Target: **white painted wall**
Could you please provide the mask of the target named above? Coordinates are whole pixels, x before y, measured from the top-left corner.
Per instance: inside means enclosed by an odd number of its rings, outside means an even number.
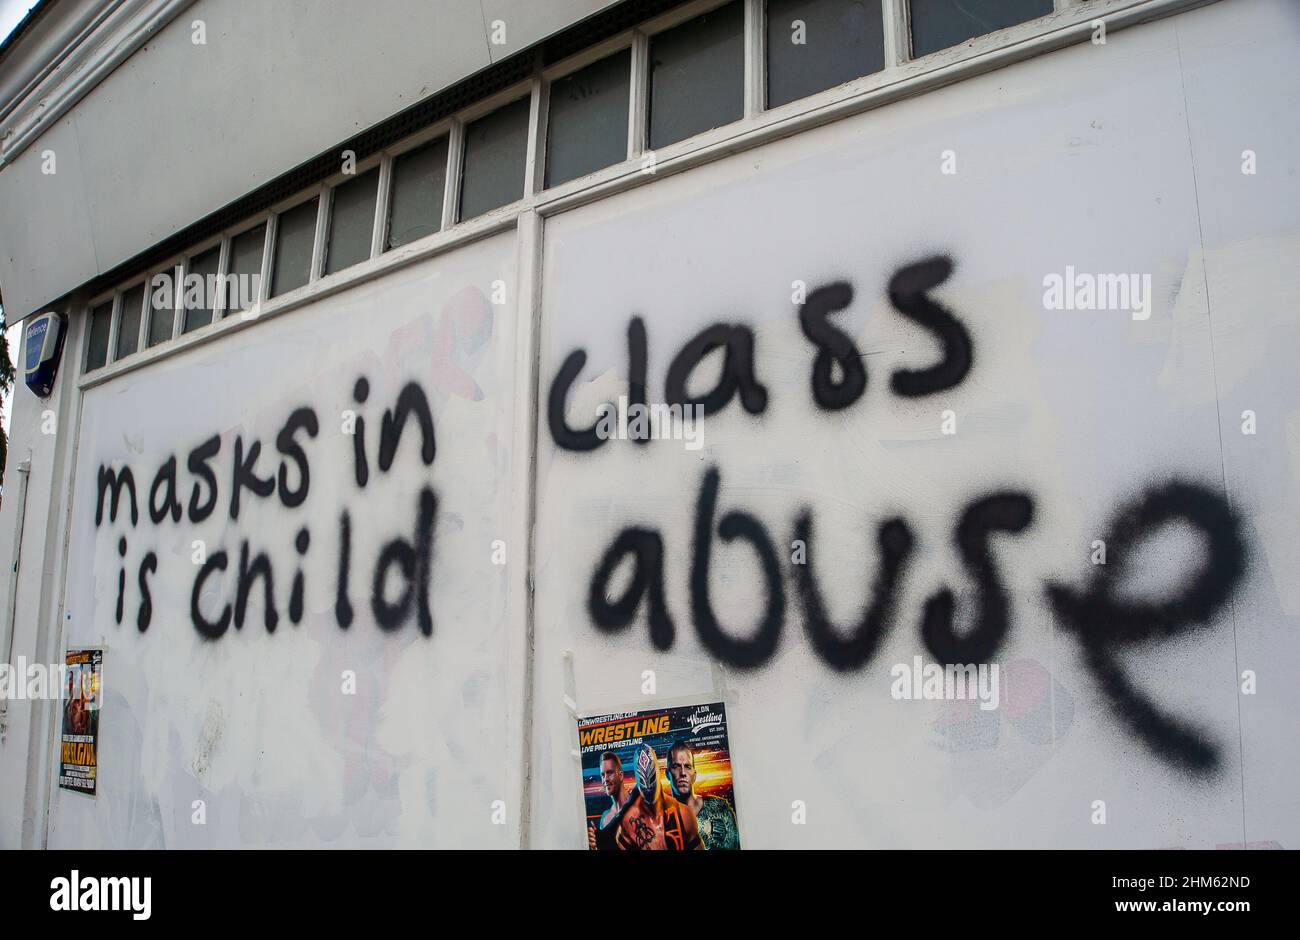
[[[63,369],[50,399],[40,400],[23,388],[14,389],[3,503],[0,507],[0,563],[3,573],[1,596],[7,598],[11,583],[15,580],[13,617],[5,610],[0,642],[8,642],[13,664],[22,656],[29,662],[49,662],[58,656],[58,607],[66,531],[63,524],[70,495],[60,481],[67,479],[76,439],[77,396],[75,390],[75,369]],[[44,809],[38,793],[27,786],[28,780],[45,781],[50,753],[45,723],[53,713],[52,703],[13,699],[5,705],[5,733],[0,739],[0,801],[0,846],[34,845],[44,831]],[[29,483],[25,501],[20,501],[19,466],[29,460]],[[68,348],[78,348],[83,320],[75,320],[69,326]],[[21,540],[16,536],[25,504]]]
[[[64,635],[66,647],[106,646],[99,794],[93,799],[53,788],[49,844],[175,847],[262,845],[504,846],[517,842],[517,813],[503,826],[491,823],[491,804],[517,790],[520,684],[507,617],[507,567],[492,564],[492,541],[510,537],[514,370],[515,251],[509,234],[418,265],[88,393],[83,406]],[[131,466],[142,500],[156,471],[174,453],[183,469],[190,448],[219,433],[217,509],[208,520],[152,523],[143,504],[139,526],[129,524],[127,509],[95,526],[97,468]],[[433,634],[422,635],[414,613],[392,633],[381,630],[368,604],[381,546],[395,537],[414,538],[419,491],[428,485],[438,498],[432,586]],[[309,459],[310,485],[306,501],[293,509],[244,491],[237,521],[229,513],[236,436],[263,442],[257,473],[271,476],[280,464],[275,439],[291,411],[305,405],[319,417],[319,436],[297,435]],[[205,582],[199,608],[210,620],[235,599],[239,550],[244,538],[273,560],[279,622],[273,634],[264,627],[260,583],[244,626],[212,641],[191,622],[195,540],[231,553],[231,569]],[[436,460],[425,467],[417,424],[409,423],[388,473],[377,466],[382,417],[409,380],[424,388],[438,434]],[[350,594],[356,620],[344,631],[334,614],[343,511],[351,516]],[[143,633],[137,628],[139,564],[150,549],[158,554],[158,575],[150,580],[155,618]],[[348,409],[362,418],[371,475],[364,489],[356,482]],[[287,615],[292,578],[300,566],[305,573],[305,616],[298,626]],[[127,538],[125,617],[115,623],[121,537]],[[364,375],[371,387],[364,406],[353,399],[353,383]],[[301,565],[293,541],[304,526],[311,540]],[[181,469],[180,498],[187,505],[195,476]],[[206,801],[206,825],[192,825],[194,800]],[[356,673],[356,695],[343,694],[344,670]],[[386,597],[399,598],[404,581],[390,574]],[[298,472],[291,465],[287,484],[297,488]]]
[[[55,407],[81,414],[72,486],[71,441],[38,439],[36,399],[18,391],[11,469],[24,445],[36,449],[29,513],[58,522],[70,496],[66,579],[58,527],[25,540],[18,650],[34,650],[62,598],[70,615],[52,646],[107,645],[101,792],[95,800],[48,787],[50,846],[437,845],[580,847],[585,844],[570,695],[587,714],[641,704],[642,672],[654,669],[660,698],[719,693],[727,704],[745,846],[1188,846],[1300,841],[1296,796],[1300,591],[1295,554],[1300,521],[1300,389],[1291,360],[1300,327],[1293,308],[1300,229],[1295,125],[1300,14],[1283,0],[1232,0],[1045,56],[708,165],[546,220],[538,322],[523,301],[515,235],[505,234],[429,259],[77,394],[66,385]],[[1150,484],[1176,476],[1221,489],[1242,521],[1250,564],[1229,608],[1207,628],[1125,653],[1128,675],[1164,710],[1200,727],[1224,757],[1220,773],[1197,779],[1155,754],[1118,719],[1042,594],[1047,580],[1081,584],[1093,573],[1088,554],[1119,505]],[[576,426],[625,389],[628,317],[648,323],[650,396],[659,401],[668,362],[690,335],[720,319],[753,327],[768,409],[751,417],[735,403],[704,421],[705,448],[612,441],[588,455],[557,450],[545,423],[546,392],[563,358],[580,346],[589,357],[568,409]],[[925,653],[917,631],[923,599],[946,582],[967,602],[973,591],[952,542],[953,519],[971,497],[1012,485],[1034,496],[1034,528],[994,543],[1012,601],[1000,710],[891,699],[889,667]],[[267,469],[283,418],[301,402],[315,406],[323,431],[311,446],[312,494],[299,510],[256,499],[233,525],[222,511],[202,526],[94,526],[94,471],[104,461],[131,461],[144,496],[157,464],[217,431],[225,438],[216,466],[227,498],[233,433],[262,439]],[[753,672],[718,667],[698,640],[687,600],[693,514],[706,467],[722,472],[719,514],[740,508],[757,516],[780,545],[787,612],[777,654]],[[817,573],[836,619],[854,616],[875,573],[874,527],[889,514],[904,515],[918,542],[887,642],[864,669],[833,672],[807,642],[787,551],[795,513],[805,506],[814,514]],[[204,642],[189,621],[192,539],[232,548],[245,536],[274,555],[278,596],[287,594],[294,531],[311,526],[307,621],[266,634],[256,601],[244,629]],[[951,392],[908,402],[889,392],[890,373],[934,361],[934,341],[891,309],[884,286],[897,266],[934,252],[950,254],[957,270],[936,293],[974,338],[974,368]],[[678,630],[669,652],[652,649],[643,613],[620,635],[598,632],[585,607],[591,574],[610,541],[625,524],[656,527],[666,542],[667,601]],[[433,636],[380,632],[363,606],[378,539],[411,530],[414,492],[428,480],[439,494]],[[857,296],[840,320],[863,351],[869,387],[857,405],[831,415],[813,407],[808,379],[815,350],[798,329],[790,282],[850,279]],[[406,440],[393,471],[358,493],[338,417],[361,370],[373,381],[366,414],[373,458],[379,414],[408,376],[430,391],[439,448],[427,471]],[[1150,272],[1155,296],[1148,321],[1117,311],[1045,311],[1041,278],[1069,264],[1084,272]],[[737,636],[753,628],[765,596],[752,551],[714,538],[711,590],[720,621]],[[53,754],[51,729],[15,730],[0,748],[0,846],[19,845],[27,759]],[[353,510],[355,624],[341,632],[330,611],[338,511]],[[1143,555],[1134,590],[1157,593],[1195,565],[1194,544],[1174,536]],[[510,287],[485,346],[450,328],[467,290],[489,294],[496,278]],[[532,675],[521,586],[529,486],[536,505]],[[515,442],[527,439],[530,336],[537,327],[541,408],[535,469]],[[146,547],[159,552],[152,625],[137,631],[135,568]],[[129,542],[125,622],[113,618],[121,533]],[[362,691],[350,701],[337,693],[342,669],[356,668]],[[490,564],[492,539],[508,539],[506,569]],[[1238,694],[1243,669],[1257,672],[1258,695]],[[192,800],[207,800],[207,827],[190,824]],[[1240,174],[1243,149],[1257,152],[1258,175]],[[507,801],[507,825],[491,825],[492,800]],[[1108,825],[1091,825],[1092,801],[1106,800]],[[940,175],[942,151],[957,152],[957,175]],[[807,826],[790,825],[792,801],[806,802]],[[956,413],[957,435],[939,433],[943,410]],[[1245,409],[1259,416],[1256,436],[1239,431]],[[13,505],[5,498],[0,532],[10,532]]]
[[[573,653],[572,696],[585,714],[640,703],[644,670],[654,670],[662,697],[722,692],[731,718],[742,841],[747,847],[1199,847],[1300,838],[1293,784],[1300,751],[1288,730],[1300,706],[1292,677],[1300,663],[1295,553],[1300,520],[1295,428],[1300,420],[1294,259],[1300,246],[1294,110],[1300,15],[1286,4],[1223,3],[1025,63],[649,186],[552,220],[546,229],[541,388],[575,347],[589,356],[568,408],[573,426],[591,425],[597,403],[626,393],[625,331],[633,313],[648,323],[650,400],[662,401],[665,369],[688,338],[718,320],[752,326],[769,407],[756,418],[734,403],[705,421],[705,449],[615,441],[587,454],[557,450],[542,424],[538,464],[535,845],[581,847],[579,772],[566,694],[565,652]],[[1222,488],[1243,518],[1252,564],[1232,607],[1205,629],[1123,655],[1132,679],[1164,709],[1199,727],[1223,749],[1222,772],[1196,780],[1154,754],[1118,720],[1043,596],[1047,580],[1081,584],[1091,575],[1090,548],[1119,506],[1146,486],[1176,475]],[[918,633],[923,600],[945,582],[972,599],[952,538],[955,516],[971,497],[1011,485],[1035,496],[1037,521],[1027,534],[1000,537],[994,550],[1012,597],[1012,629],[999,656],[1006,684],[1001,710],[982,714],[969,703],[894,701],[889,667],[927,653]],[[719,514],[738,508],[756,515],[774,537],[785,571],[786,621],[778,652],[762,669],[716,673],[693,625],[688,589],[696,498],[708,466],[722,472]],[[892,513],[906,516],[919,544],[887,642],[866,668],[842,674],[825,666],[807,640],[789,565],[793,520],[803,506],[814,512],[816,568],[832,612],[842,623],[857,617],[876,572],[875,526]],[[932,397],[906,401],[890,393],[889,373],[935,360],[936,342],[891,309],[885,287],[895,267],[936,251],[952,255],[957,271],[935,295],[966,323],[974,340],[974,369],[959,387]],[[654,526],[665,538],[667,597],[678,639],[667,653],[652,648],[644,610],[622,635],[602,636],[587,616],[586,588],[602,554],[625,525]],[[800,335],[790,285],[850,279],[857,297],[840,319],[864,355],[869,387],[856,406],[830,415],[815,408],[808,385],[815,347]],[[1124,312],[1045,311],[1041,278],[1069,264],[1088,272],[1151,272],[1154,310],[1140,323]],[[718,619],[735,636],[752,634],[768,602],[753,550],[714,537],[712,587]],[[1198,557],[1186,536],[1141,556],[1136,591],[1173,591]],[[1257,671],[1260,694],[1237,694],[1242,669]],[[1241,435],[1243,409],[1264,419],[1255,437]],[[1272,166],[1243,177],[1242,149]],[[1091,825],[1093,800],[1107,802],[1108,825]],[[956,151],[957,175],[940,175],[942,151]],[[940,434],[943,410],[956,412],[957,435]],[[794,800],[806,802],[807,826],[790,824]]]

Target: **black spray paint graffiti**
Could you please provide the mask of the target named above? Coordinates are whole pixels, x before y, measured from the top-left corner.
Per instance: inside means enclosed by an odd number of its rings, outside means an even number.
[[[1088,663],[1120,715],[1157,753],[1178,764],[1201,772],[1215,769],[1220,761],[1218,749],[1188,726],[1164,714],[1129,682],[1115,655],[1123,646],[1153,639],[1168,638],[1209,624],[1224,608],[1246,571],[1247,548],[1238,520],[1221,494],[1195,483],[1173,482],[1146,492],[1118,512],[1105,542],[1118,558],[1115,566],[1099,566],[1091,584],[1081,591],[1054,583],[1047,586],[1047,594],[1062,623],[1079,638]],[[1206,548],[1203,567],[1188,578],[1183,593],[1162,601],[1119,600],[1114,596],[1133,551],[1151,532],[1180,519],[1199,532]]]
[[[1158,603],[1120,601],[1113,594],[1125,565],[1101,566],[1092,583],[1082,590],[1051,583],[1045,589],[1055,612],[1082,645],[1086,662],[1124,722],[1160,757],[1191,772],[1209,772],[1219,767],[1219,750],[1196,731],[1161,712],[1128,681],[1115,656],[1121,647],[1143,640],[1173,637],[1215,619],[1244,577],[1246,547],[1239,523],[1222,494],[1196,483],[1175,481],[1151,487],[1118,512],[1106,542],[1113,556],[1124,558],[1170,523],[1185,522],[1202,534],[1208,549],[1205,564],[1180,595]],[[736,509],[717,518],[721,473],[712,465],[704,472],[697,501],[689,582],[690,612],[700,644],[719,661],[743,670],[765,665],[778,650],[787,610],[777,545],[755,515]],[[937,662],[948,664],[987,662],[1001,649],[1011,627],[1011,602],[991,550],[992,536],[1023,533],[1033,525],[1036,501],[1028,492],[1004,488],[973,499],[958,516],[953,537],[968,577],[978,589],[968,631],[955,631],[956,593],[947,586],[926,600],[918,626],[922,642]],[[868,600],[857,620],[845,628],[830,621],[815,574],[812,513],[806,507],[797,513],[791,535],[808,553],[803,563],[791,563],[791,576],[808,638],[820,659],[837,671],[860,670],[871,661],[892,626],[896,599],[916,542],[905,518],[882,521],[875,534],[879,560]],[[677,630],[666,599],[664,540],[654,527],[632,526],[618,533],[596,565],[587,591],[589,616],[599,629],[613,633],[631,626],[644,605],[654,648],[669,650]],[[893,308],[934,335],[942,349],[938,362],[923,368],[895,370],[890,379],[893,393],[918,398],[958,386],[973,367],[971,336],[958,317],[927,294],[948,279],[954,266],[947,257],[934,257],[899,269],[886,288]],[[768,396],[755,371],[753,332],[740,324],[716,324],[699,333],[675,356],[665,384],[669,402],[702,403],[709,414],[724,408],[737,395],[748,414],[761,414]],[[854,288],[842,279],[811,290],[798,311],[800,329],[816,349],[810,375],[812,400],[822,410],[839,411],[852,405],[867,391],[868,373],[853,339],[829,319],[852,304]],[[741,637],[722,627],[710,598],[709,571],[714,534],[725,543],[740,540],[755,553],[766,599],[759,623]],[[574,432],[564,419],[568,392],[587,361],[585,351],[573,351],[549,388],[548,423],[556,446],[581,453],[603,445],[591,429]],[[690,400],[684,392],[694,368],[715,349],[725,349],[720,379],[710,393]],[[645,397],[646,349],[644,325],[635,317],[628,332],[631,394]],[[610,594],[616,573],[630,563],[631,577],[617,599]]]
[[[190,619],[198,634],[212,641],[225,635],[232,624],[238,631],[248,621],[250,601],[261,607],[263,627],[273,633],[281,621],[272,556],[243,538],[235,560],[223,546],[198,563],[190,593]],[[379,627],[390,632],[413,620],[424,635],[432,635],[431,582],[438,500],[432,487],[424,486],[417,495],[412,535],[392,537],[379,551],[370,584],[370,608]],[[306,503],[312,480],[306,446],[320,435],[320,423],[314,408],[304,406],[293,409],[274,439],[279,467],[264,477],[258,470],[263,442],[235,435],[227,505],[229,519],[235,523],[248,499],[270,500],[277,494],[283,508],[293,510]],[[418,430],[420,459],[425,467],[435,462],[436,446],[433,419],[423,388],[409,381],[381,417],[376,464],[381,475],[392,469],[408,422]],[[221,453],[222,437],[216,433],[190,450],[184,461],[192,479],[188,502],[188,520],[195,525],[214,515],[222,490],[213,465]],[[141,522],[135,474],[130,465],[99,466],[94,524],[116,523],[120,512],[134,530]],[[159,465],[148,490],[148,520],[154,525],[179,524],[185,516],[175,454]],[[355,618],[351,598],[352,534],[351,517],[345,508],[340,515],[334,613],[340,629],[349,627]],[[301,624],[305,611],[305,560],[313,541],[307,524],[297,529],[292,545],[300,564],[291,579],[287,612],[290,624]],[[158,575],[159,557],[152,549],[139,562],[137,581],[140,599],[135,623],[141,633],[148,630],[155,612],[150,579]],[[209,581],[228,570],[235,574],[235,598],[212,617],[202,611],[200,602]],[[354,474],[358,489],[365,490],[371,478],[364,416],[356,415],[352,436]],[[117,547],[121,561],[114,614],[119,625],[125,617],[127,536],[120,536]],[[358,406],[367,402],[370,384],[363,376],[354,384],[353,397]],[[394,599],[390,589],[394,580],[401,590]]]
[[[671,361],[665,377],[665,403],[669,405],[700,405],[705,416],[720,412],[738,395],[744,411],[757,416],[767,410],[768,392],[755,374],[753,330],[741,324],[716,323],[705,328],[686,343]],[[934,257],[899,269],[889,281],[889,295],[896,310],[934,335],[943,354],[937,363],[921,369],[898,369],[890,378],[894,393],[904,397],[922,397],[958,386],[970,370],[973,357],[971,338],[962,323],[927,293],[947,279],[953,269],[950,258]],[[812,289],[798,313],[803,334],[818,348],[811,376],[814,401],[824,410],[840,410],[854,404],[865,391],[868,378],[861,353],[849,335],[829,321],[829,316],[850,306],[854,288],[845,280]],[[570,427],[566,418],[567,395],[588,360],[585,350],[576,349],[567,356],[550,385],[547,403],[547,421],[553,442],[562,449],[579,452],[595,450],[607,441],[597,434],[597,423],[581,430]],[[646,404],[647,351],[646,327],[640,317],[632,317],[628,328],[629,402]],[[690,377],[702,361],[720,349],[723,353],[722,367],[714,387],[703,395],[691,396],[687,389]]]
[[[665,383],[666,404],[685,407],[699,405],[706,416],[722,410],[738,392],[744,409],[752,414],[761,414],[767,406],[767,390],[754,378],[753,334],[746,326],[715,324],[702,331],[686,344],[670,364]],[[557,446],[579,452],[594,450],[607,442],[597,432],[597,425],[578,430],[568,427],[565,414],[568,391],[586,363],[586,352],[578,349],[568,356],[551,384],[547,407],[548,427]],[[645,327],[640,318],[633,317],[628,332],[629,364],[629,402],[644,405],[647,364]],[[688,377],[707,356],[719,349],[723,350],[724,363],[717,385],[703,396],[691,396],[687,389]],[[647,438],[636,438],[638,444],[646,444]]]
[[[690,572],[690,601],[692,616],[700,642],[716,659],[743,670],[767,664],[778,647],[785,619],[786,598],[777,545],[764,525],[754,515],[734,509],[716,520],[721,476],[716,466],[706,469],[697,501]],[[1000,649],[1010,626],[1010,602],[989,549],[989,536],[995,532],[1017,533],[1027,528],[1033,515],[1033,500],[1021,493],[996,493],[974,500],[963,510],[954,537],[968,572],[980,590],[973,627],[960,637],[954,632],[954,592],[946,587],[926,601],[920,636],[933,657],[943,664],[986,662]],[[806,508],[798,513],[793,529],[795,543],[807,546],[807,560],[791,564],[791,573],[812,646],[827,665],[842,672],[860,669],[871,660],[890,627],[895,600],[915,543],[907,520],[893,517],[880,525],[876,537],[881,559],[869,603],[856,623],[847,630],[829,621],[815,575],[812,513]],[[616,632],[632,624],[646,599],[652,643],[661,651],[671,648],[677,631],[665,598],[663,538],[654,528],[630,527],[618,535],[599,561],[588,589],[588,609],[594,623],[605,631]],[[726,543],[742,539],[757,556],[766,600],[759,625],[742,639],[722,628],[710,600],[709,569],[715,532]],[[617,600],[609,599],[614,575],[630,560],[632,577]]]

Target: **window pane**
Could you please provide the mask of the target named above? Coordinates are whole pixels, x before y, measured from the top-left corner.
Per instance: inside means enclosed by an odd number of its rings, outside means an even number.
[[[271,296],[274,297],[307,284],[310,276],[316,219],[319,199],[313,198],[279,215],[277,227]]]
[[[148,304],[147,303],[149,316],[146,341],[148,347],[152,347],[160,343],[171,339],[173,335],[176,305],[182,302],[183,296],[183,282],[180,295],[173,292],[171,305],[166,307],[158,307],[154,305],[156,291],[150,290]],[[161,272],[175,278],[175,268],[170,272]]]
[[[145,290],[145,285],[142,283],[126,291],[122,297],[116,348],[114,359],[120,359],[137,351],[139,344],[139,337]]]
[[[740,119],[743,115],[744,47],[742,2],[735,2],[650,38],[650,110],[649,143],[652,149],[668,145],[709,129]]]
[[[769,0],[767,22],[768,107],[776,107],[880,70],[885,66],[882,0]]]
[[[266,222],[234,237],[231,242],[229,271],[234,277],[229,279],[224,308],[227,312],[248,309],[256,302],[260,295],[260,278],[266,231]]]
[[[181,332],[189,332],[211,323],[213,319],[213,309],[215,304],[216,278],[218,271],[220,250],[219,245],[190,260],[186,270],[184,289],[182,295],[185,310]],[[191,280],[191,274],[201,279],[201,284]],[[196,291],[191,293],[190,284],[195,284]]]
[[[500,109],[466,126],[465,133],[464,164],[459,218],[468,219],[522,198],[529,112],[529,99],[525,98]]]
[[[330,274],[370,258],[377,195],[378,169],[373,169],[335,187],[332,196],[331,216],[324,273]]]
[[[625,50],[553,82],[551,86],[547,137],[546,186],[553,186],[623,161],[627,158],[627,144],[630,103],[630,50]]]
[[[397,157],[394,161],[391,191],[390,219],[386,247],[391,249],[440,231],[448,157],[448,138],[442,137]]]
[[[958,44],[968,39],[1048,14],[1053,10],[1053,0],[990,0],[974,3],[969,0],[910,0],[913,57],[919,57]]]
[[[111,300],[92,308],[87,346],[86,371],[99,368],[106,365],[110,333],[112,304]]]

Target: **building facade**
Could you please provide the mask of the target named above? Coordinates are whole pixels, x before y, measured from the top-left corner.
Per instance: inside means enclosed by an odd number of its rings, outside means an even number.
[[[0,278],[9,324],[53,311],[66,333],[50,394],[16,387],[0,527],[8,603],[1,641],[11,680],[0,710],[0,847],[398,846],[579,848],[588,844],[576,719],[697,700],[726,703],[740,842],[746,847],[1190,847],[1295,845],[1300,594],[1300,382],[1296,381],[1300,7],[1289,0],[1021,0],[973,5],[934,0],[449,0],[368,4],[217,0],[45,3],[0,52]],[[101,649],[94,794],[67,787],[63,689],[29,687],[30,669]],[[953,672],[983,677],[959,696]]]

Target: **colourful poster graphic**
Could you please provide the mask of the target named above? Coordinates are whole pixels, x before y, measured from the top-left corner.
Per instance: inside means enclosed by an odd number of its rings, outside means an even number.
[[[709,703],[583,718],[578,726],[589,849],[598,850],[739,850],[740,844],[726,716],[723,703]]]
[[[61,788],[94,795],[96,791],[98,760],[97,741],[102,688],[103,649],[68,650],[66,657],[66,684],[64,691],[59,782]]]

